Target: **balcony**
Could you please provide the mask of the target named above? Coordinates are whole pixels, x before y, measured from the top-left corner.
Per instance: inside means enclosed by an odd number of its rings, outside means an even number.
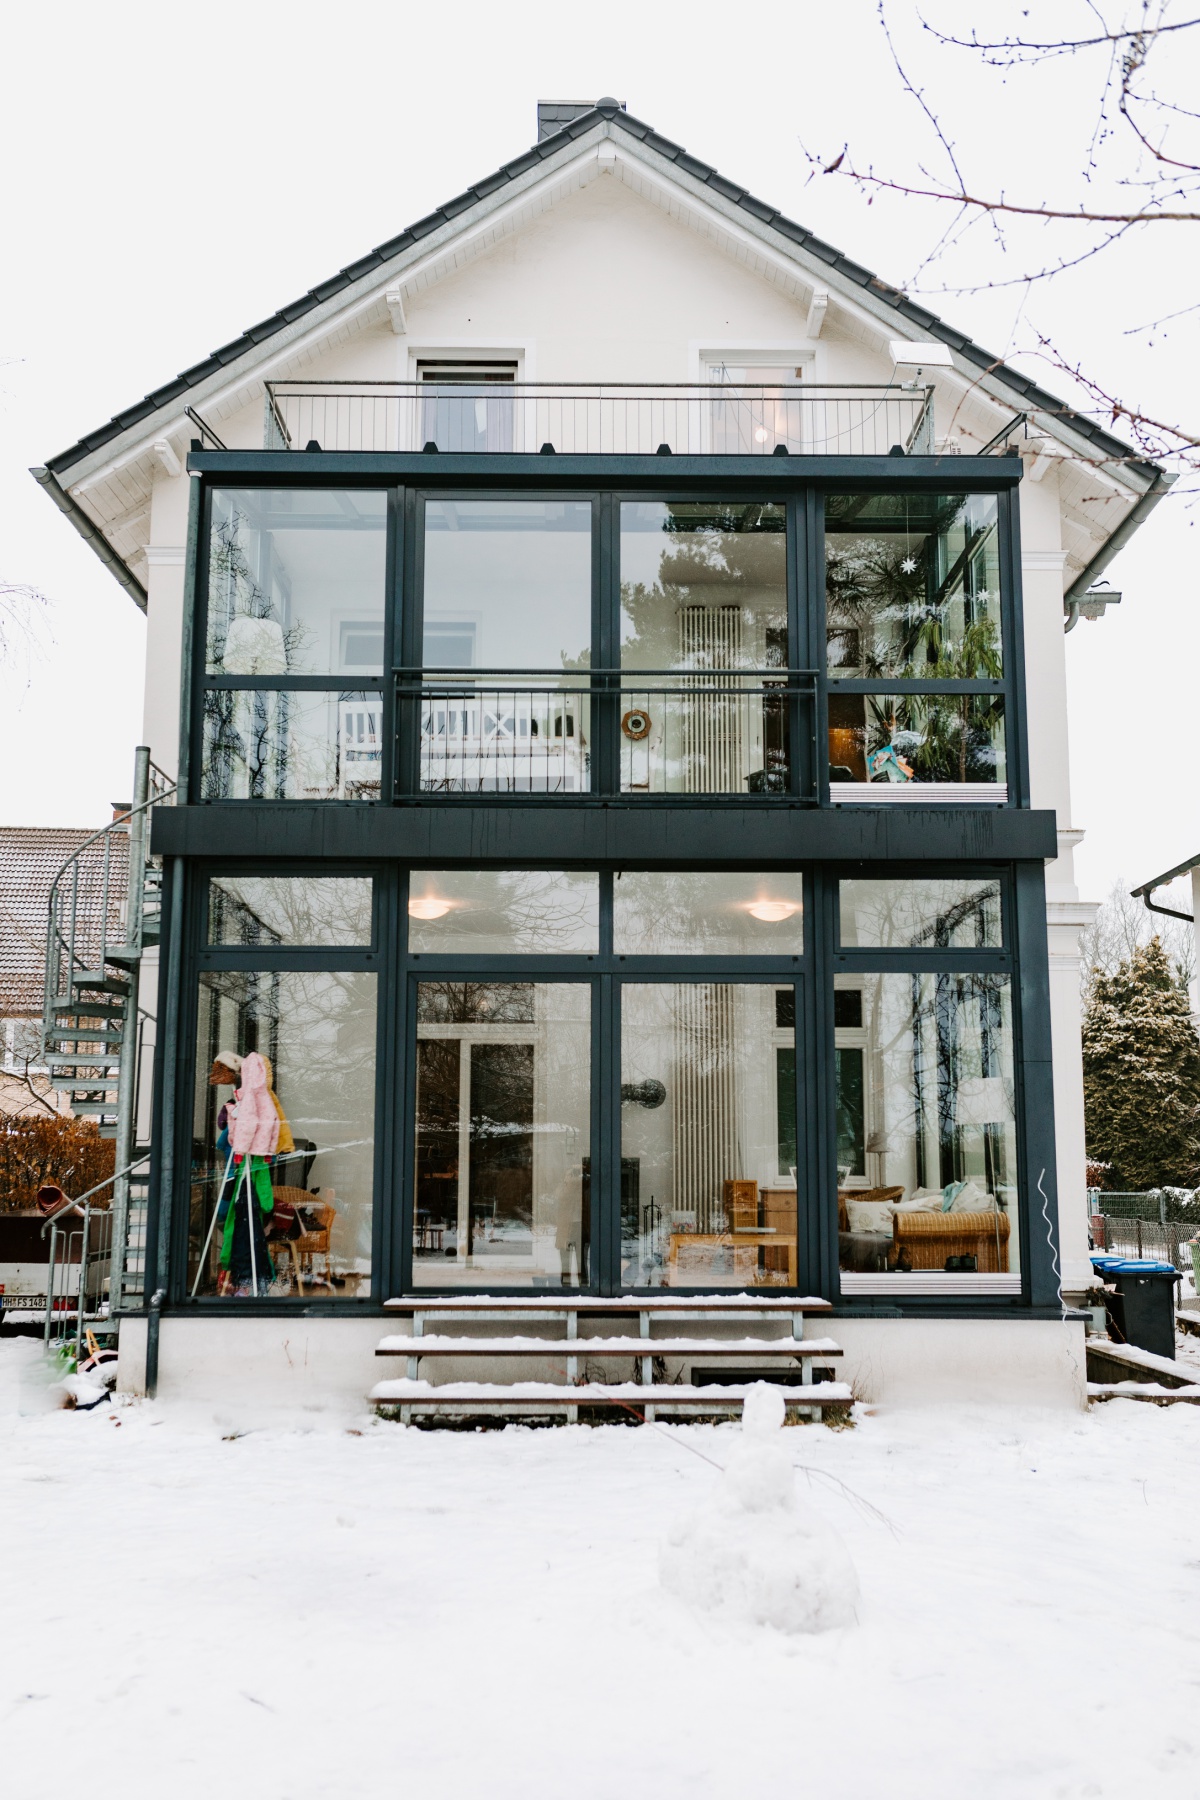
[[[814,756],[803,756],[804,772],[793,752],[803,725],[811,739],[815,677],[812,671],[777,669],[765,671],[598,671],[570,674],[546,671],[400,672],[396,682],[399,794],[624,795],[673,796],[774,795],[815,802],[811,779]]]
[[[917,385],[575,384],[468,382],[279,381],[266,383],[265,448],[386,453],[423,451],[492,455],[535,454],[622,456],[672,455],[730,457],[785,455],[836,457],[883,456],[897,450],[914,456],[934,453],[933,389]]]

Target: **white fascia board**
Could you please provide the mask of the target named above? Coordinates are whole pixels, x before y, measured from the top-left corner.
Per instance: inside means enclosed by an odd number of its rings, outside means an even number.
[[[388,316],[385,293],[434,267],[449,246],[462,250],[558,185],[573,163],[597,167],[596,148],[609,129],[607,121],[548,161],[542,163],[417,243],[280,330],[229,368],[216,372],[158,411],[127,430],[122,447],[114,453],[111,443],[78,461],[70,472],[70,491],[76,494],[149,452],[154,440],[181,430],[195,434],[184,408],[226,403],[238,396],[241,387],[252,389],[297,354],[316,347],[330,329],[377,305],[381,321]]]

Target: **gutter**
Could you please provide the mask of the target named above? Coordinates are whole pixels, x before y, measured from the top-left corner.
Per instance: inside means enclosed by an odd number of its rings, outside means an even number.
[[[35,467],[29,472],[93,550],[118,583],[130,596],[143,613],[148,613],[148,593],[104,536],[100,529],[46,467]]]
[[[1159,469],[1149,487],[1064,594],[1064,609],[1068,616],[1063,631],[1070,632],[1078,622],[1080,603],[1089,589],[1165,495],[1178,477]]]
[[[1200,863],[1200,856],[1170,870],[1136,889],[1131,891],[1131,897],[1141,898],[1146,909],[1151,912],[1195,923],[1194,915],[1157,905],[1152,898],[1153,893],[1160,887],[1168,884],[1180,876],[1194,871]]]

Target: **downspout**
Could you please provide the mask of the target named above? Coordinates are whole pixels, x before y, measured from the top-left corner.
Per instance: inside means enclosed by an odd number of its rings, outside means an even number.
[[[107,541],[100,529],[77,502],[61,485],[53,473],[46,467],[36,467],[29,470],[33,477],[68,519],[143,613],[148,612],[148,593]]]
[[[1159,468],[1151,485],[1064,594],[1064,608],[1067,615],[1064,632],[1073,630],[1079,619],[1079,604],[1091,586],[1163,497],[1177,477]]]
[[[1159,883],[1153,883],[1149,887],[1135,891],[1140,895],[1147,910],[1154,913],[1186,921],[1195,924],[1195,918],[1193,914],[1187,914],[1174,909],[1161,907],[1153,902],[1151,896]]]

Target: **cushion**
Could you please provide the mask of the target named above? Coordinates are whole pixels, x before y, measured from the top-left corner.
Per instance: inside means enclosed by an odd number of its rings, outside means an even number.
[[[917,1190],[912,1197],[896,1205],[894,1212],[907,1213],[918,1211],[927,1212],[941,1212],[943,1197],[940,1190],[930,1193],[924,1190]]]
[[[959,1186],[946,1210],[953,1213],[974,1213],[996,1211],[995,1197],[987,1192],[973,1180],[968,1180]]]
[[[850,1232],[891,1233],[893,1206],[890,1202],[847,1201]]]
[[[951,1210],[960,1194],[967,1186],[966,1181],[948,1182],[943,1191],[941,1210],[947,1213]]]

